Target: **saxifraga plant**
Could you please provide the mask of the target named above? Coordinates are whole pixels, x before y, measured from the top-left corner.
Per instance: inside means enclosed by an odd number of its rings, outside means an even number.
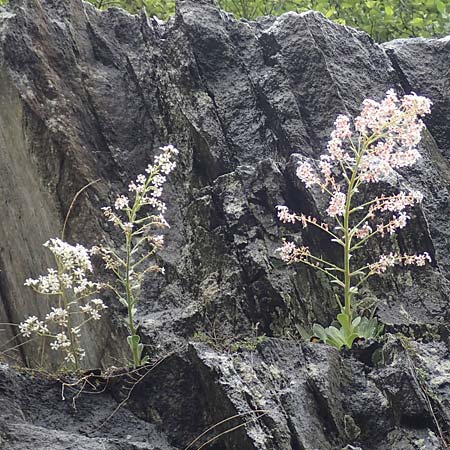
[[[85,351],[80,344],[81,331],[84,325],[92,320],[100,320],[102,311],[107,307],[100,298],[95,298],[101,288],[100,284],[91,280],[92,268],[90,251],[80,244],[72,245],[58,238],[53,238],[44,244],[54,255],[56,268],[48,268],[46,274],[36,279],[28,278],[24,284],[30,287],[39,294],[55,300],[50,312],[41,320],[35,316],[30,316],[18,326],[22,335],[26,337],[37,335],[49,339],[51,349],[62,352],[64,356],[63,368],[79,370],[80,362],[85,356]]]
[[[95,246],[90,250],[79,244],[72,245],[59,238],[51,239],[44,244],[55,256],[55,268],[49,268],[45,274],[36,279],[28,278],[25,284],[41,295],[56,299],[55,305],[42,321],[37,316],[30,316],[19,325],[20,332],[25,337],[36,335],[49,339],[51,349],[62,351],[64,355],[64,368],[78,370],[86,352],[80,345],[82,327],[91,320],[100,320],[101,312],[107,308],[101,299],[95,298],[101,289],[107,288],[113,291],[119,300],[127,309],[126,323],[129,333],[127,341],[132,353],[134,368],[144,364],[149,360],[142,356],[143,346],[137,333],[138,325],[135,319],[136,309],[143,280],[146,274],[151,271],[164,273],[164,268],[150,262],[164,243],[163,235],[150,233],[157,228],[167,228],[168,224],[163,215],[167,209],[165,203],[160,199],[166,177],[177,165],[172,159],[179,151],[170,145],[161,148],[162,153],[156,156],[153,165],[148,165],[144,174],[139,175],[135,181],[129,184],[130,197],[120,195],[114,202],[114,212],[111,207],[104,207],[103,211],[108,220],[120,229],[124,244],[117,249],[108,248],[104,246]],[[91,255],[100,255],[109,270],[113,272],[117,280],[117,284],[93,282]],[[152,209],[157,211],[156,215],[149,213]]]
[[[409,218],[406,209],[423,200],[423,195],[416,191],[402,192],[392,195],[382,195],[369,199],[363,197],[361,189],[365,186],[385,180],[394,173],[395,169],[414,165],[420,157],[417,147],[421,139],[421,133],[424,125],[420,117],[430,113],[431,102],[427,98],[411,94],[399,99],[392,89],[380,103],[370,99],[364,100],[361,114],[352,122],[349,116],[339,115],[326,152],[318,162],[301,161],[295,173],[308,189],[315,186],[330,197],[327,211],[328,218],[323,223],[316,218],[290,212],[286,206],[278,206],[278,218],[285,223],[300,223],[305,227],[312,225],[326,234],[341,247],[342,258],[340,266],[311,253],[310,249],[285,240],[279,251],[282,259],[289,264],[303,263],[326,274],[340,289],[343,300],[336,294],[336,299],[340,308],[337,318],[341,328],[331,326],[324,328],[316,323],[313,327],[314,336],[338,348],[345,346],[350,348],[356,338],[376,338],[381,330],[375,318],[355,316],[353,300],[362,285],[372,276],[384,273],[388,268],[397,265],[411,265],[422,266],[431,259],[428,253],[410,255],[394,252],[380,256],[377,261],[364,263],[358,267],[352,258],[356,251],[363,251],[370,240],[377,236],[381,238],[395,234],[396,230],[404,228]]]
[[[129,184],[130,196],[121,195],[116,198],[114,205],[114,210],[110,207],[103,208],[105,216],[120,230],[124,245],[116,249],[99,246],[93,250],[103,258],[107,268],[113,272],[117,280],[116,284],[108,286],[115,294],[122,305],[127,308],[127,315],[126,324],[129,334],[127,341],[132,353],[133,365],[137,367],[148,362],[148,357],[143,357],[143,345],[138,334],[138,324],[135,319],[136,310],[144,277],[149,272],[159,272],[164,273],[164,268],[152,263],[152,258],[164,244],[164,235],[152,234],[155,229],[169,227],[163,215],[166,210],[166,205],[161,199],[162,192],[166,177],[177,165],[172,159],[179,151],[170,145],[161,148],[162,153],[156,156],[153,164],[148,165],[144,174],[138,175],[136,181]],[[157,212],[152,215],[152,210]]]

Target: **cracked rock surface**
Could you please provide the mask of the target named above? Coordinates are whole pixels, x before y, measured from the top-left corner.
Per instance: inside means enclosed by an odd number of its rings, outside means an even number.
[[[450,428],[449,287],[450,138],[448,68],[450,40],[408,39],[377,45],[365,33],[334,24],[315,12],[240,22],[207,1],[179,0],[175,17],[165,23],[142,14],[134,16],[114,7],[103,13],[81,0],[12,0],[8,8],[0,8],[0,298],[0,323],[17,323],[30,315],[44,316],[47,307],[23,286],[24,278],[39,275],[51,262],[41,243],[58,234],[75,192],[93,180],[100,179],[78,199],[70,219],[67,238],[88,245],[109,239],[110,226],[103,221],[99,208],[110,203],[149,162],[160,146],[171,143],[180,150],[178,165],[165,191],[170,227],[160,259],[167,274],[147,278],[138,311],[142,338],[159,364],[135,385],[125,405],[102,428],[96,429],[130,393],[127,376],[108,383],[102,394],[80,396],[75,412],[69,398],[62,402],[60,382],[15,371],[13,365],[56,367],[56,355],[49,353],[38,359],[38,347],[29,343],[5,354],[10,365],[0,369],[0,449],[124,449],[182,449],[214,423],[241,414],[214,430],[217,434],[245,422],[243,426],[208,444],[213,450],[442,450]],[[337,310],[330,284],[305,267],[285,267],[274,252],[283,238],[301,234],[305,244],[332,259],[337,251],[322,235],[278,223],[275,206],[282,203],[297,211],[321,216],[325,208],[319,193],[306,189],[294,175],[299,158],[320,158],[337,114],[357,114],[364,98],[380,99],[389,88],[429,96],[434,104],[420,151],[423,157],[415,168],[399,173],[387,189],[416,188],[424,193],[424,204],[411,212],[410,226],[397,235],[393,244],[403,253],[429,252],[434,262],[426,268],[396,271],[370,284],[363,296],[368,304],[378,303],[377,315],[389,331],[382,343],[367,343],[347,352],[299,340],[300,330],[316,322],[329,325]],[[117,365],[128,357],[120,317],[125,313],[109,299],[109,318],[85,332],[86,368]],[[15,329],[0,326],[0,352],[9,348]],[[387,248],[379,241],[369,248],[373,259]],[[190,447],[198,449],[214,432]]]

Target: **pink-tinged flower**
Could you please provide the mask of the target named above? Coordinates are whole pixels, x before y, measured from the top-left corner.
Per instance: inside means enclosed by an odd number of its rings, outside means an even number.
[[[312,218],[309,216],[308,218],[303,214],[300,215],[300,220],[302,224],[303,228],[306,228],[308,224],[309,221],[310,223]],[[317,223],[317,218],[316,221]]]
[[[408,206],[412,205],[414,203],[414,199],[409,197],[408,195],[403,192],[399,193],[399,194],[386,199],[383,203],[382,207],[380,207],[380,210],[383,211],[399,212],[403,210]]]
[[[296,220],[299,220],[302,224],[303,228],[307,228],[308,224],[312,224],[319,228],[320,228],[326,231],[329,229],[329,224],[325,223],[324,222],[320,223],[317,218],[310,216],[306,216],[303,214],[299,215],[301,216],[296,216]]]
[[[279,205],[275,207],[278,209],[278,217],[281,222],[286,223],[295,223],[296,219],[296,218],[295,214],[290,213],[288,208],[285,206]]]
[[[427,261],[430,262],[432,261],[430,256],[427,251],[422,254],[414,255],[409,255],[405,254],[403,255],[390,253],[389,255],[381,255],[379,261],[376,262],[370,265],[371,272],[379,274],[385,272],[390,267],[392,267],[397,264],[421,266],[425,265]]]
[[[350,118],[347,116],[343,115],[339,115],[336,120],[334,126],[335,124],[335,128],[331,135],[333,139],[335,138],[342,139],[340,140],[348,139],[352,137],[352,133],[350,129]]]
[[[427,98],[422,96],[418,96],[414,93],[403,96],[401,102],[404,110],[409,111],[419,116],[422,116],[426,114],[430,114],[432,102]]]
[[[383,211],[399,212],[405,209],[406,207],[411,206],[415,203],[419,203],[423,200],[423,195],[418,191],[412,191],[408,193],[402,192],[398,194],[386,197],[381,197],[376,199],[375,203],[371,206],[371,210],[374,211],[378,210]]]
[[[332,165],[329,161],[329,157],[322,155],[319,164],[320,169],[322,174],[326,180],[327,180],[332,177]]]
[[[306,260],[307,257],[311,255],[309,248],[304,246],[298,247],[292,242],[284,240],[282,247],[275,250],[280,253],[280,257],[284,262],[289,263],[300,262]]]
[[[337,191],[335,191],[331,199],[328,207],[327,210],[328,215],[332,217],[345,215],[344,214],[345,210],[346,198],[347,200],[345,193]]]
[[[391,166],[389,161],[382,157],[377,156],[373,154],[367,156],[361,163],[359,168],[360,170],[360,176],[363,181],[368,182],[378,182],[388,176],[393,170]]]
[[[393,235],[397,229],[401,229],[405,227],[407,223],[407,220],[411,218],[404,212],[401,212],[398,216],[394,216],[392,220],[385,226],[386,231],[391,235]]]
[[[425,126],[423,122],[414,118],[410,120],[405,122],[402,126],[397,128],[397,137],[398,139],[404,147],[411,148],[415,146],[419,143],[421,139],[421,135],[422,131]]]
[[[285,241],[284,240],[282,247],[276,250],[280,253],[280,255],[281,259],[285,262],[290,262],[297,247],[296,246],[293,242]]]
[[[320,184],[320,180],[319,178],[311,166],[308,162],[302,162],[298,167],[296,171],[296,174],[299,179],[304,183],[306,187],[310,187],[315,184]]]
[[[356,230],[355,235],[358,239],[362,239],[368,236],[372,233],[373,230],[372,229],[368,224],[366,221],[365,224],[358,229]]]
[[[393,168],[411,166],[415,164],[421,157],[420,153],[415,149],[411,149],[406,151],[398,151],[391,155],[390,162]]]
[[[344,161],[342,160],[348,159],[348,155],[344,150],[342,147],[342,141],[340,138],[334,137],[328,142],[328,146],[327,146],[331,161],[332,160],[339,161]]]
[[[406,253],[403,257],[403,261],[404,265],[409,265],[424,266],[428,260],[429,263],[430,262],[432,261],[430,256],[428,252],[424,252],[423,254],[415,255],[406,255]]]
[[[390,156],[393,150],[395,144],[392,140],[388,140],[386,141],[378,141],[376,144],[369,147],[369,153],[372,154],[389,161]]]
[[[355,130],[364,135],[387,133],[389,137],[393,138],[397,141],[401,142],[403,146],[412,147],[416,145],[420,140],[420,135],[424,125],[417,117],[430,112],[431,103],[428,99],[414,95],[404,96],[400,101],[392,89],[387,92],[386,96],[380,103],[370,99],[364,100],[362,112],[354,121]]]
[[[393,266],[401,261],[401,256],[397,254],[390,253],[389,255],[381,255],[379,260],[369,266],[371,272],[379,274],[382,273],[386,272],[386,271],[389,267],[393,267]]]

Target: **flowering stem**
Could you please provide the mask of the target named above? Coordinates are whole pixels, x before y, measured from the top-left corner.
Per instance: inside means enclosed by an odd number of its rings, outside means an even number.
[[[76,339],[72,330],[73,329],[70,314],[67,314],[67,331],[70,343],[70,347],[73,358],[73,361],[75,370],[79,370],[78,345],[77,347]],[[56,259],[59,284],[61,286],[60,299],[61,302],[61,298],[65,309],[67,312],[69,309],[69,302],[67,297],[67,293],[64,287],[64,281],[62,276],[64,273],[64,268],[62,264],[57,257]]]
[[[427,252],[417,255],[402,255],[398,254],[380,255],[380,260],[352,270],[351,256],[376,235],[384,236],[404,227],[410,218],[404,210],[421,201],[423,196],[418,191],[402,192],[391,196],[384,195],[352,206],[354,198],[365,183],[375,183],[387,178],[395,169],[413,165],[420,157],[417,147],[425,124],[418,118],[430,112],[431,101],[413,94],[404,96],[400,101],[393,90],[389,90],[385,99],[379,102],[369,99],[364,100],[362,113],[353,121],[353,131],[350,117],[338,115],[328,146],[328,153],[321,156],[319,164],[321,175],[306,161],[299,164],[296,174],[307,188],[317,185],[331,197],[327,212],[337,225],[330,232],[328,223],[318,223],[316,219],[290,213],[286,206],[277,206],[279,219],[285,223],[300,221],[305,226],[312,224],[329,234],[333,241],[343,246],[342,265],[338,268],[324,260],[312,255],[307,246],[298,247],[292,242],[285,242],[280,250],[282,259],[288,263],[302,262],[327,274],[343,289],[343,296],[335,296],[341,311],[336,318],[342,327],[331,326],[326,329],[317,326],[313,330],[321,340],[340,348],[344,345],[350,348],[358,336],[366,339],[378,336],[381,330],[376,321],[361,316],[353,319],[352,303],[360,285],[373,275],[380,274],[396,264],[424,266],[431,258]],[[395,213],[387,223],[378,223],[376,213]]]
[[[313,220],[311,220],[304,216],[300,216],[296,215],[296,220],[300,221],[300,222],[304,221],[313,225],[330,235],[333,239],[334,241],[343,246],[344,244],[342,240],[334,233],[329,230],[324,224],[321,224]]]
[[[352,197],[357,190],[360,183],[358,172],[360,162],[369,144],[370,140],[365,142],[362,148],[359,143],[358,149],[355,149],[355,163],[352,169],[350,180],[348,184],[347,196],[345,205],[343,229],[344,235],[344,312],[349,319],[350,324],[352,320],[352,308],[351,303],[352,299],[351,284],[352,275],[350,261],[351,253],[354,249],[351,245],[353,234],[353,229],[350,228],[350,217],[354,209],[352,206]]]
[[[323,268],[311,262],[306,259],[302,259],[301,262],[311,267],[324,273],[335,281],[338,285],[343,286],[345,286],[344,285],[340,279],[339,281],[339,278],[330,273],[326,268]],[[317,259],[319,258],[315,258],[313,259]]]
[[[350,323],[352,318],[351,299],[351,294],[350,290],[351,286],[351,272],[350,268],[351,244],[352,235],[350,231],[351,202],[354,191],[354,187],[356,180],[357,169],[359,161],[360,155],[358,154],[354,168],[349,182],[345,207],[343,228],[344,234],[344,312],[349,317]]]
[[[130,232],[126,232],[126,270],[125,285],[126,297],[128,313],[128,324],[129,330],[131,337],[136,336],[136,328],[134,322],[134,304],[135,304],[131,286],[131,273],[132,269],[131,262],[132,231],[128,231]],[[137,347],[138,346],[130,344],[133,355],[133,364],[136,369],[140,364],[140,358]]]

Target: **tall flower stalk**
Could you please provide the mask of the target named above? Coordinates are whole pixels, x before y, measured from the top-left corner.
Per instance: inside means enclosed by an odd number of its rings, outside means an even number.
[[[413,255],[394,253],[380,256],[378,260],[357,266],[352,255],[364,248],[372,238],[392,235],[399,229],[404,228],[410,218],[406,210],[423,200],[422,194],[416,191],[402,192],[365,199],[362,193],[364,187],[387,179],[394,174],[395,169],[414,165],[420,157],[417,147],[421,139],[421,132],[424,126],[421,117],[430,112],[431,102],[426,98],[412,94],[399,98],[392,89],[380,103],[370,99],[364,100],[361,115],[352,121],[347,115],[338,116],[328,146],[328,150],[315,165],[305,160],[298,166],[296,174],[307,188],[317,186],[330,197],[327,211],[328,219],[322,222],[313,217],[290,212],[286,206],[278,206],[278,218],[285,223],[301,222],[304,228],[311,225],[328,234],[333,242],[337,243],[342,249],[341,264],[335,264],[312,254],[308,247],[300,247],[286,240],[280,250],[281,258],[289,264],[300,262],[325,273],[341,290],[341,296],[335,296],[341,310],[337,317],[341,329],[331,326],[325,329],[318,325],[314,326],[313,331],[321,339],[339,348],[345,345],[351,347],[354,340],[359,337],[374,337],[379,331],[376,321],[354,316],[353,300],[362,285],[371,277],[385,272],[387,268],[396,265],[411,265],[422,266],[431,259],[428,253]]]
[[[110,207],[103,208],[104,213],[108,220],[120,229],[124,246],[116,250],[104,247],[97,247],[94,251],[102,257],[108,269],[114,273],[118,283],[114,285],[109,285],[119,300],[127,309],[126,325],[129,333],[127,340],[132,354],[133,366],[137,367],[147,362],[147,358],[143,356],[143,345],[138,334],[138,324],[135,318],[141,288],[145,275],[149,272],[159,272],[164,273],[164,268],[152,263],[152,259],[165,242],[162,235],[153,233],[155,229],[169,227],[163,215],[166,210],[166,206],[161,197],[166,177],[177,165],[172,159],[179,151],[170,145],[161,148],[162,153],[156,156],[153,164],[148,165],[144,174],[138,175],[137,179],[129,184],[129,196],[121,195],[116,198],[114,208]]]

